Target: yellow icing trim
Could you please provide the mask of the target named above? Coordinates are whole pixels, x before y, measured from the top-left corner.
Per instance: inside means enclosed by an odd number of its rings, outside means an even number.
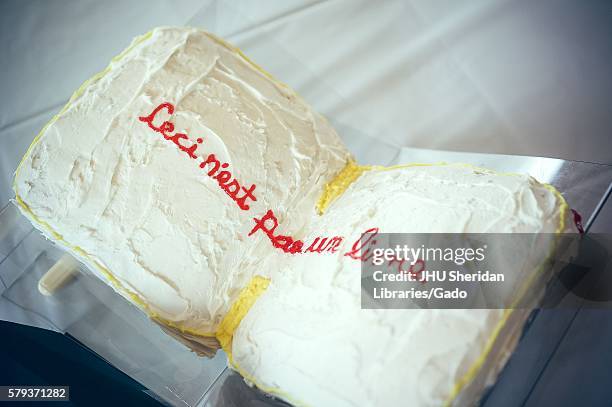
[[[278,388],[261,385],[254,376],[250,374],[237,364],[234,359],[232,351],[233,337],[235,331],[257,300],[265,291],[269,287],[270,279],[257,275],[251,279],[249,283],[240,293],[219,325],[217,330],[216,337],[227,355],[229,363],[241,376],[261,390],[269,394],[277,396],[282,398],[295,406],[305,406],[305,404],[293,398],[288,394]]]
[[[68,101],[63,107],[40,131],[29,146],[21,160],[16,170],[13,182],[13,188],[17,196],[17,188],[16,179],[22,166],[26,159],[31,153],[32,150],[46,131],[48,127],[57,121],[61,115],[65,113],[75,100],[79,98],[84,93],[85,89],[105,76],[111,69],[112,64],[118,62],[122,59],[137,46],[152,36],[152,30],[143,35],[134,39],[131,45],[118,55],[111,59],[111,62],[103,71],[99,72],[84,82],[71,96]],[[50,230],[53,235],[57,233],[51,230]]]
[[[259,297],[268,287],[270,280],[261,276],[254,276],[247,286],[241,291],[238,297],[234,302],[217,328],[216,336],[221,346],[231,359],[231,348],[233,335],[242,320]]]
[[[13,189],[15,192],[15,200],[19,207],[34,221],[56,240],[61,243],[86,260],[101,272],[104,277],[108,279],[115,288],[122,290],[140,305],[145,305],[137,294],[130,291],[123,287],[115,276],[79,246],[73,245],[63,239],[63,236],[56,231],[46,222],[40,219],[31,209],[20,196],[17,184],[17,179],[20,171],[26,160],[30,155],[34,147],[40,140],[48,128],[59,119],[59,117],[67,111],[73,103],[76,100],[83,94],[88,87],[102,78],[111,70],[111,65],[121,60],[138,45],[151,37],[152,31],[134,39],[131,45],[118,55],[112,59],[110,64],[102,71],[96,74],[84,82],[71,96],[69,100],[57,114],[41,129],[28,148],[21,160],[15,172],[13,183]]]
[[[215,332],[203,332],[196,329],[190,328],[185,327],[178,324],[173,321],[166,319],[160,316],[156,313],[150,310],[150,308],[142,300],[138,300],[143,303],[143,308],[149,317],[169,327],[179,330],[180,332],[202,337],[212,338],[217,336]]]
[[[242,377],[262,391],[270,395],[282,398],[282,399],[290,404],[295,407],[304,407],[309,406],[302,401],[296,399],[291,396],[287,393],[283,391],[278,388],[265,386],[258,383],[256,378],[252,375],[247,372],[243,369],[236,363],[234,361],[231,355],[232,354],[228,354],[229,361],[233,369],[239,373]]]
[[[40,131],[29,146],[21,160],[15,172],[15,176],[13,182],[13,189],[15,193],[15,201],[22,211],[27,214],[30,219],[35,222],[47,233],[64,246],[71,250],[99,271],[111,284],[117,290],[124,293],[150,317],[158,320],[171,327],[178,329],[183,332],[206,337],[214,337],[216,333],[204,332],[179,326],[175,323],[166,319],[162,318],[148,306],[144,300],[136,293],[123,286],[119,280],[104,266],[80,247],[72,244],[66,241],[63,236],[53,229],[49,224],[38,217],[21,197],[18,190],[17,179],[20,171],[26,160],[30,155],[49,127],[58,120],[85,91],[90,86],[102,78],[111,71],[113,63],[117,63],[130,53],[132,50],[145,41],[152,37],[153,31],[149,31],[143,35],[138,37],[133,40],[132,44],[118,55],[111,59],[111,63],[102,71],[96,74],[84,82],[71,96],[68,102],[64,106]]]
[[[569,206],[560,192],[553,186],[549,184],[545,183],[546,184],[540,184],[553,193],[559,202],[561,202],[560,212],[559,217],[560,215],[560,222],[558,228],[557,226],[556,234],[561,234],[566,228],[566,220],[568,216],[568,211],[570,210]]]
[[[522,286],[520,291],[510,308],[505,310],[503,316],[495,327],[492,334],[487,341],[483,350],[474,363],[469,367],[467,372],[455,383],[451,392],[444,405],[449,407],[459,394],[465,385],[474,380],[485,362],[495,343],[498,337],[511,315],[541,272],[548,263],[556,251],[559,235],[565,231],[566,225],[566,218],[569,210],[569,206],[559,191],[553,186],[549,184],[541,184],[555,195],[561,205],[559,213],[559,224],[555,232],[555,240],[552,242],[550,251],[546,258]]]
[[[115,289],[124,293],[150,317],[166,325],[182,332],[205,337],[216,337],[217,332],[206,332],[184,327],[160,316],[150,308],[142,298],[136,293],[123,286],[119,280],[106,268],[80,247],[68,242],[46,222],[40,219],[31,209],[20,196],[17,185],[17,178],[24,163],[49,127],[57,121],[85,91],[88,87],[101,79],[111,71],[113,63],[119,62],[136,47],[153,36],[152,30],[134,39],[131,45],[118,55],[111,59],[111,63],[102,71],[96,74],[84,82],[71,96],[66,104],[40,131],[27,149],[16,170],[13,182],[13,188],[18,206],[35,222],[39,225],[56,240],[91,264],[112,284]],[[287,85],[276,79],[269,73],[250,59],[238,48],[228,43],[222,39],[210,33],[200,30],[210,38],[227,49],[236,53],[253,68],[275,83],[279,87],[290,89]]]
[[[317,204],[317,208],[320,214],[324,213],[331,203],[341,196],[348,188],[354,182],[366,171],[376,170],[381,171],[389,171],[402,168],[432,166],[445,166],[449,165],[466,167],[492,174],[503,176],[524,176],[524,174],[508,172],[499,172],[465,163],[412,163],[390,166],[360,166],[353,160],[349,160],[343,170],[325,186],[324,190]],[[450,406],[463,388],[477,376],[514,309],[505,309],[503,316],[494,328],[492,334],[488,339],[483,350],[474,363],[470,366],[465,374],[456,381],[448,398],[443,405]],[[303,406],[307,404],[296,400],[286,393],[278,388],[261,385],[256,378],[236,363],[232,356],[231,345],[224,349],[228,355],[229,363],[240,375],[266,393],[280,397],[292,404],[298,406]],[[540,184],[552,192],[560,203],[559,218],[559,224],[556,230],[557,235],[563,232],[566,226],[566,219],[569,207],[562,195],[555,187],[549,184]],[[513,307],[520,301],[548,260],[549,256],[538,269],[534,272],[523,286],[519,295],[513,304]],[[247,309],[242,317],[248,313]]]
[[[466,373],[454,384],[453,389],[451,393],[443,405],[449,407],[465,385],[475,378],[486,360],[486,358],[492,349],[500,333],[513,311],[513,309],[506,309],[501,319],[495,327],[484,348],[484,349],[477,359],[470,367]]]
[[[24,201],[19,194],[17,184],[17,178],[24,163],[49,127],[58,120],[83,93],[90,86],[102,78],[111,71],[112,64],[120,61],[138,45],[152,37],[152,30],[134,39],[131,45],[118,55],[111,59],[111,63],[102,71],[96,74],[84,82],[71,96],[66,104],[41,130],[34,139],[23,156],[16,170],[13,185],[17,203],[30,218],[37,223],[56,240],[76,253],[91,264],[118,290],[123,292],[150,317],[166,325],[182,332],[205,337],[217,337],[218,332],[203,332],[193,329],[184,327],[160,316],[150,308],[142,298],[136,293],[123,286],[119,280],[105,267],[92,257],[83,249],[64,240],[62,236],[47,223],[39,218]],[[278,86],[286,89],[290,89],[287,85],[276,79],[269,73],[250,59],[238,48],[228,43],[222,39],[210,33],[200,30],[206,35],[220,45],[237,54],[253,68]],[[243,310],[244,314],[239,317],[236,324],[231,331],[220,331],[221,338],[227,340],[225,335],[230,334],[229,340],[231,344],[231,336],[257,296],[252,300],[244,300],[251,305]],[[222,322],[227,320],[224,330],[229,328],[228,313]],[[262,283],[254,279],[251,284],[255,283],[260,290]],[[239,306],[235,302],[232,307]]]
[[[390,166],[361,166],[350,159],[345,167],[329,182],[325,185],[324,190],[316,206],[319,214],[323,214],[326,209],[347,190],[350,185],[354,182],[366,171],[388,171],[412,167],[435,166],[446,166],[450,165],[467,167],[477,171],[503,176],[522,176],[524,174],[508,172],[499,172],[465,163],[413,163]],[[556,245],[555,240],[551,253],[530,277],[521,289],[511,308],[505,310],[503,316],[495,327],[482,352],[473,364],[469,367],[467,372],[455,383],[451,392],[444,405],[451,405],[465,385],[473,380],[479,372],[492,349],[500,333],[506,324],[514,309],[512,308],[518,304],[532,284],[544,266],[549,260]],[[566,219],[569,207],[562,195],[555,187],[549,184],[540,184],[554,194],[561,206],[559,212],[559,224],[555,232],[558,235],[566,229]]]
[[[324,187],[324,189],[316,205],[319,214],[323,214],[331,204],[337,199],[366,171],[389,171],[406,168],[415,167],[448,166],[458,166],[470,168],[476,171],[480,171],[501,176],[524,176],[525,174],[509,172],[499,172],[489,169],[466,163],[449,163],[445,162],[429,163],[414,163],[400,164],[391,166],[363,165],[357,164],[353,159],[349,159],[344,168],[330,181]],[[551,191],[561,202],[566,202],[559,191],[551,185],[547,184],[541,184],[547,189]],[[565,226],[565,221],[563,218],[561,226],[557,230],[563,230]],[[563,214],[565,214],[567,208],[562,207]]]
[[[287,85],[281,81],[277,79],[271,74],[244,54],[239,48],[227,42],[223,39],[211,33],[203,31],[205,34],[220,45],[226,48],[230,51],[234,52],[239,55],[253,68],[261,73],[266,77],[276,84],[285,89],[295,93],[295,91]]]
[[[357,180],[364,172],[373,168],[372,166],[359,166],[353,159],[349,159],[345,166],[333,179],[324,186],[324,190],[319,199],[316,205],[316,209],[321,216],[329,205],[343,194],[353,182]]]
[[[233,360],[231,349],[233,333],[256,300],[267,288],[269,280],[259,276],[255,276],[233,304],[221,323],[216,333],[204,332],[182,327],[173,322],[160,317],[135,293],[124,287],[110,271],[80,247],[69,243],[47,223],[38,218],[31,209],[23,200],[19,194],[16,182],[20,169],[46,131],[84,92],[88,87],[102,78],[111,70],[111,65],[121,60],[137,46],[152,36],[152,30],[134,40],[130,46],[112,60],[106,68],[83,83],[73,94],[67,103],[41,130],[27,149],[16,170],[13,185],[18,206],[55,239],[95,266],[116,289],[125,293],[152,318],[183,332],[206,337],[216,337],[228,355],[231,365],[246,379],[265,392],[279,396],[295,405],[304,405],[279,389],[260,385],[254,377],[245,371]],[[382,166],[361,166],[351,159],[340,173],[326,185],[316,207],[320,215],[338,198],[345,192],[348,187],[366,171],[373,170],[386,171],[403,168],[421,166],[451,165],[447,163],[413,163],[386,167]],[[513,310],[509,309],[504,314],[479,357],[464,376],[457,381],[446,404],[451,403],[465,385],[473,379],[480,369],[498,336]],[[287,85],[276,79],[268,72],[248,58],[241,50],[210,33],[205,33],[212,39],[229,50],[237,53],[252,67],[283,88],[290,89]],[[542,184],[555,194],[562,203],[560,224],[556,233],[561,233],[565,228],[565,218],[568,206],[560,192],[550,185]],[[521,176],[517,173],[499,173],[469,164],[452,164],[462,165],[498,175]]]

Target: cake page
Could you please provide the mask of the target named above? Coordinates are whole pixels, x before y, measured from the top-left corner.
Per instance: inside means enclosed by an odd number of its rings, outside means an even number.
[[[217,326],[242,288],[248,284],[255,272],[267,274],[257,266],[261,257],[271,249],[267,237],[252,232],[254,220],[270,212],[287,229],[299,235],[309,220],[324,184],[345,166],[349,156],[331,126],[288,87],[276,81],[226,43],[198,29],[161,28],[138,39],[104,71],[83,86],[36,139],[17,170],[15,180],[16,199],[24,214],[42,231],[76,255],[118,291],[160,323],[185,334],[214,337]]]
[[[422,309],[364,309],[361,284],[362,263],[372,261],[374,241],[385,233],[537,233],[546,236],[575,231],[569,219],[567,204],[555,191],[526,175],[498,173],[462,164],[400,165],[388,168],[355,166],[344,171],[326,190],[331,193],[324,196],[323,215],[314,217],[306,242],[316,241],[318,250],[268,260],[279,269],[244,316],[229,343],[223,343],[233,367],[259,387],[296,405],[332,405],[336,406],[399,405],[440,406],[462,399],[460,405],[473,405],[500,370],[516,344],[529,309],[438,309],[434,307]],[[505,275],[519,282],[528,281],[531,275],[538,272],[548,253],[541,251],[536,258],[515,259],[516,272]],[[333,236],[335,240],[321,238],[322,233]]]

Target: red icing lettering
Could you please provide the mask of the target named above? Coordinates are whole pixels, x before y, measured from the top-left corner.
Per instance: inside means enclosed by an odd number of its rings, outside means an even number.
[[[268,210],[264,216],[261,219],[253,218],[255,225],[248,235],[249,236],[253,235],[256,231],[261,230],[267,235],[273,246],[282,250],[287,253],[297,253],[303,246],[303,242],[299,241],[295,241],[292,237],[283,235],[275,235],[275,231],[278,226],[278,220],[272,210]]]
[[[158,106],[147,116],[143,116],[139,117],[139,120],[144,122],[148,124],[150,128],[155,131],[163,133],[165,130],[170,132],[174,130],[174,125],[166,120],[160,127],[156,127],[153,123],[156,116],[162,109],[166,109],[171,116],[174,112],[174,106],[169,103],[163,103]],[[170,124],[171,128],[168,128],[169,126]]]
[[[241,185],[237,180],[233,178],[232,172],[228,169],[229,163],[222,163],[216,157],[214,153],[210,153],[204,162],[198,166],[203,169],[209,166],[207,173],[208,176],[216,180],[220,188],[237,204],[239,208],[246,211],[250,209],[249,201],[258,201],[254,194],[256,186],[254,184],[247,188]],[[151,129],[162,134],[165,139],[172,142],[191,159],[197,159],[198,157],[195,153],[199,145],[204,142],[204,138],[198,138],[189,145],[185,145],[185,140],[191,141],[187,134],[178,132],[171,134],[175,130],[175,125],[169,121],[165,121],[157,127],[154,122],[158,114],[164,109],[170,115],[174,114],[175,107],[171,103],[165,102],[156,107],[148,116],[140,116],[139,120],[148,124]],[[240,191],[244,194],[239,195]]]
[[[248,189],[243,186],[241,188],[244,193],[241,197],[237,197],[236,199],[236,203],[238,204],[240,208],[244,210],[248,210],[250,208],[248,204],[246,204],[246,200],[249,199],[253,201],[257,200],[255,196],[254,195],[254,191],[257,185],[253,184],[248,188]]]
[[[330,238],[322,237],[316,237],[314,241],[311,244],[306,250],[306,252],[314,252],[321,253],[325,251],[336,252],[344,238],[337,236]]]
[[[345,238],[340,236],[328,237],[317,237],[304,251],[304,242],[287,235],[275,234],[279,222],[271,209],[260,219],[254,217],[255,224],[248,236],[260,230],[266,235],[274,247],[292,254],[308,252],[313,253],[336,253]],[[199,164],[200,168],[205,170],[207,175],[216,181],[221,189],[237,204],[240,209],[245,211],[250,209],[250,203],[257,201],[255,194],[256,185],[252,184],[248,187],[243,186],[233,176],[228,163],[223,163],[211,152],[204,161]],[[177,132],[173,134],[176,125],[166,119],[159,125],[155,124],[158,114],[163,111],[172,116],[175,110],[175,106],[167,101],[158,105],[148,116],[140,116],[138,119],[154,131],[162,134],[165,140],[171,141],[175,145],[191,159],[197,159],[196,151],[199,145],[205,141],[199,136],[194,143],[187,134]],[[353,244],[352,249],[343,255],[357,260],[368,261],[372,256],[369,246],[376,243],[375,236],[378,232],[378,228],[371,228],[364,232],[359,239]],[[370,235],[362,242],[366,234]]]
[[[359,239],[355,241],[350,251],[344,254],[344,256],[347,256],[357,260],[366,261],[370,260],[372,256],[368,247],[369,246],[377,243],[374,238],[378,233],[379,228],[375,227],[367,230],[361,235]],[[362,241],[365,235],[369,235],[363,243]]]

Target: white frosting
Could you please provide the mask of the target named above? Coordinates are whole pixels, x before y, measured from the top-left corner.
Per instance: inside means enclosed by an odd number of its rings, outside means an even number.
[[[203,31],[183,28],[154,29],[150,37],[136,44],[121,59],[113,61],[102,78],[90,84],[45,131],[23,162],[16,176],[16,192],[37,218],[35,223],[44,222],[63,237],[63,244],[80,247],[87,255],[84,260],[101,264],[119,280],[122,294],[135,293],[151,312],[184,328],[203,333],[212,333],[230,305],[255,272],[266,273],[256,267],[263,250],[269,250],[269,242],[258,235],[246,237],[253,225],[253,217],[259,217],[270,209],[293,230],[299,230],[314,212],[315,203],[324,185],[345,165],[348,155],[334,131],[323,117],[314,112],[290,89],[272,80],[235,51]],[[195,153],[205,158],[211,153],[230,164],[229,169],[242,185],[255,184],[257,201],[245,212],[198,165],[203,159],[192,160],[173,143],[137,118],[148,115],[163,101],[176,106],[173,116],[163,109],[155,120],[155,126],[167,119],[174,123],[176,132],[186,133],[193,144],[198,137],[205,139]]]
[[[383,232],[555,232],[560,220],[560,199],[551,191],[527,176],[503,176],[463,166],[412,167],[365,172],[320,218],[313,210],[323,187],[345,165],[348,155],[331,127],[288,88],[270,79],[234,50],[204,32],[193,29],[162,28],[137,43],[100,78],[88,85],[45,131],[21,164],[15,179],[16,193],[35,224],[89,264],[101,264],[119,281],[119,293],[176,326],[200,333],[213,333],[234,300],[255,274],[271,276],[270,286],[244,318],[234,336],[232,348],[235,364],[260,386],[288,400],[317,406],[412,405],[439,405],[479,355],[505,313],[501,310],[362,310],[360,302],[360,263],[340,254],[368,228],[376,225]],[[271,247],[270,241],[261,231],[247,237],[255,217],[260,217],[271,208],[287,233],[308,242],[318,236],[345,236],[338,255],[299,254],[291,256]],[[498,371],[514,344],[527,312],[513,312],[478,376],[461,391],[459,402],[472,403]],[[247,212],[241,209],[199,165],[211,152],[228,167],[243,187],[255,184],[257,200]],[[154,122],[172,121],[175,131],[187,134],[192,145],[199,136],[204,139],[194,160],[140,119],[165,101],[175,106],[173,115],[163,109]]]
[[[294,403],[315,406],[439,406],[447,400],[455,384],[475,362],[504,315],[504,309],[410,309],[403,310],[361,309],[360,262],[344,255],[365,230],[377,226],[381,232],[407,232],[420,233],[443,232],[555,232],[560,223],[562,201],[551,191],[528,176],[504,176],[462,165],[419,167],[365,172],[329,209],[327,213],[313,222],[311,239],[320,234],[348,236],[338,254],[303,254],[289,259],[242,321],[233,338],[233,358],[238,369],[253,378],[257,384]],[[512,313],[479,375],[463,389],[459,401],[463,405],[472,405],[495,376],[515,344],[528,311],[517,310]]]

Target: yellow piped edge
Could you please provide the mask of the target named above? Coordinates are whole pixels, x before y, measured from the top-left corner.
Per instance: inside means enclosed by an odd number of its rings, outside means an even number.
[[[455,382],[451,392],[443,404],[446,406],[451,406],[453,402],[458,396],[462,389],[477,376],[496,342],[499,335],[517,306],[531,287],[537,277],[548,263],[555,252],[558,244],[558,236],[564,232],[566,228],[566,220],[569,209],[569,205],[562,195],[554,186],[545,183],[541,183],[542,186],[552,192],[560,203],[559,218],[559,224],[555,232],[556,237],[547,256],[544,260],[530,276],[521,288],[517,297],[509,309],[505,309],[501,319],[495,326],[491,335],[488,339],[482,352],[461,378]],[[498,173],[498,175],[505,175],[509,176],[520,175],[513,173]]]
[[[509,172],[500,172],[466,163],[448,163],[444,162],[434,163],[412,163],[389,166],[360,166],[353,160],[349,160],[344,168],[329,182],[325,185],[324,190],[316,206],[319,214],[323,214],[328,207],[336,200],[366,171],[390,171],[398,169],[413,167],[440,166],[446,166],[450,165],[467,167],[477,171],[503,176],[524,176],[524,174]],[[500,320],[494,328],[481,353],[463,376],[456,381],[450,394],[444,402],[444,406],[450,406],[462,389],[476,377],[511,315],[515,308],[510,308],[505,310]],[[552,185],[545,183],[539,183],[545,188],[552,192],[560,204],[559,217],[559,223],[554,234],[558,235],[564,232],[566,228],[566,222],[569,206],[560,192]],[[524,284],[512,306],[516,306],[526,293],[549,260],[557,244],[556,239],[548,256]]]
[[[373,168],[372,166],[362,166],[357,164],[353,159],[349,159],[345,166],[333,179],[324,186],[324,189],[316,205],[317,212],[322,215],[332,202],[333,202],[343,194],[349,187],[356,180],[365,172]]]
[[[27,149],[16,169],[13,181],[13,189],[15,193],[15,201],[22,211],[26,213],[30,219],[38,224],[41,228],[58,242],[74,252],[93,266],[107,279],[116,290],[124,293],[151,318],[182,332],[205,337],[216,337],[216,332],[203,332],[196,329],[187,328],[170,320],[163,318],[153,311],[139,295],[125,287],[109,270],[80,247],[68,242],[46,222],[40,219],[20,196],[17,185],[17,178],[24,163],[49,127],[58,120],[85,91],[88,87],[101,79],[111,71],[113,64],[119,62],[139,45],[152,37],[154,29],[135,38],[130,45],[119,54],[112,58],[108,66],[85,81],[71,96],[68,101],[57,114],[53,116],[51,120],[44,125]],[[251,60],[238,48],[228,43],[222,39],[208,32],[196,28],[220,45],[237,54],[253,68],[275,83],[279,88],[290,89],[287,85],[276,79],[269,73]]]
[[[138,294],[127,289],[120,282],[109,270],[93,258],[84,250],[78,246],[69,243],[47,223],[38,218],[20,196],[18,192],[16,180],[22,165],[48,128],[69,108],[72,103],[82,95],[87,87],[104,77],[111,69],[112,63],[118,62],[137,46],[152,36],[152,30],[134,39],[131,45],[113,59],[107,67],[84,82],[72,95],[66,104],[40,131],[29,146],[16,169],[13,184],[17,205],[56,240],[85,259],[103,274],[117,290],[124,292],[152,318],[183,332],[205,337],[216,337],[222,345],[233,368],[246,379],[265,392],[279,396],[295,405],[304,405],[304,403],[297,401],[279,389],[260,385],[255,378],[236,364],[232,357],[231,346],[234,331],[256,300],[267,288],[269,280],[259,276],[254,277],[232,305],[221,323],[225,327],[214,333],[195,330],[183,327],[169,320],[162,318],[150,309]],[[365,172],[371,170],[387,171],[396,169],[419,166],[451,165],[447,163],[413,163],[390,166],[360,166],[351,158],[342,170],[329,182],[325,185],[324,190],[316,205],[317,212],[321,214],[338,198]],[[471,381],[478,373],[513,310],[508,309],[494,330],[483,351],[464,376],[457,381],[445,405],[450,405],[465,385]],[[274,78],[271,74],[248,58],[240,49],[212,34],[205,32],[209,37],[228,49],[237,53],[255,69],[283,88],[290,89],[286,84]],[[556,233],[561,233],[565,228],[565,219],[569,206],[558,190],[549,184],[541,184],[552,192],[562,203],[560,216],[561,220]],[[516,173],[502,173],[469,164],[451,164],[465,166],[499,175],[514,176],[523,175]],[[267,280],[265,284],[258,279]],[[240,301],[243,294],[244,298]]]
[[[271,74],[244,54],[241,49],[227,42],[223,39],[211,33],[204,31],[207,36],[229,50],[234,52],[241,56],[249,65],[269,79],[277,85],[283,88],[292,92],[292,93],[296,93],[293,89],[281,81],[277,79]]]
[[[278,388],[265,386],[259,383],[255,377],[246,371],[234,361],[232,350],[233,336],[242,321],[256,301],[266,290],[270,283],[270,279],[258,275],[253,277],[249,283],[240,293],[238,297],[233,303],[218,327],[216,337],[228,357],[228,361],[232,368],[248,381],[252,383],[261,390],[269,394],[280,397],[295,406],[306,406],[303,402],[295,399],[285,392]]]
[[[30,219],[35,222],[48,234],[65,247],[71,250],[98,270],[110,283],[118,291],[124,293],[151,318],[181,332],[204,337],[215,337],[220,343],[224,344],[223,348],[227,353],[229,362],[236,371],[263,391],[281,397],[297,406],[304,405],[281,390],[258,384],[257,380],[234,362],[231,351],[231,343],[234,331],[256,300],[265,290],[270,281],[257,275],[243,291],[232,305],[223,320],[217,332],[204,332],[194,329],[187,328],[162,317],[152,310],[144,300],[136,293],[127,288],[113,275],[111,271],[87,253],[84,249],[68,242],[46,222],[38,217],[20,196],[17,185],[17,178],[24,163],[49,127],[58,120],[85,91],[88,87],[101,79],[110,72],[113,63],[120,61],[135,48],[153,35],[153,29],[141,36],[135,38],[129,46],[117,56],[111,59],[111,63],[102,71],[94,75],[83,83],[71,96],[68,101],[58,113],[42,128],[29,146],[17,167],[13,181],[13,189],[15,193],[15,202]],[[252,67],[272,81],[281,88],[290,89],[287,85],[277,80],[273,76],[251,60],[241,50],[209,32],[202,31],[212,39],[229,50],[237,53]]]
[[[217,328],[216,336],[222,348],[231,360],[232,351],[231,347],[234,333],[237,328],[252,306],[259,297],[267,288],[270,282],[270,279],[257,275],[251,279],[249,283],[240,293],[237,299],[235,300]]]
[[[116,289],[123,292],[128,296],[147,313],[151,313],[147,306],[137,294],[125,288],[115,276],[105,267],[92,257],[83,249],[66,241],[63,236],[53,229],[49,224],[38,217],[21,197],[18,190],[17,182],[17,178],[24,163],[31,153],[33,149],[51,125],[58,120],[60,116],[66,112],[70,107],[85,91],[88,87],[99,80],[107,74],[111,69],[112,64],[121,60],[137,46],[151,37],[153,31],[149,31],[143,35],[136,38],[132,41],[131,45],[111,60],[111,63],[102,71],[94,75],[83,83],[71,96],[68,101],[63,107],[40,131],[29,146],[16,169],[13,181],[13,189],[15,193],[15,201],[22,211],[27,214],[29,218],[35,222],[46,232],[58,242],[71,250],[96,268],[111,284]]]

